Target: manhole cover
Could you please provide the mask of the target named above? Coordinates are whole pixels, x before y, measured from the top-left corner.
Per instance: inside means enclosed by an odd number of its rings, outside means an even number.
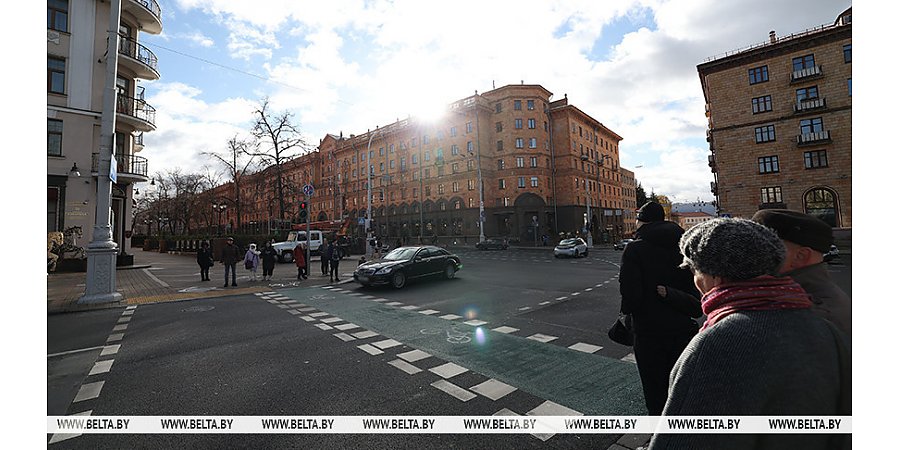
[[[183,309],[182,308],[182,312],[203,312],[208,311],[214,309],[214,306],[193,306]]]

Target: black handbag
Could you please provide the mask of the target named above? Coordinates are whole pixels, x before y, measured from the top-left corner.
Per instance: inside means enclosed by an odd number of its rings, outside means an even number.
[[[631,315],[620,314],[617,320],[609,330],[608,335],[611,340],[622,345],[629,346],[633,346],[634,342],[634,336],[632,326],[632,319]]]

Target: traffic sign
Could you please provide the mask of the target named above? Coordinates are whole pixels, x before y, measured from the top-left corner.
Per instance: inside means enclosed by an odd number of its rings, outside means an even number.
[[[312,197],[314,193],[314,188],[312,184],[305,184],[302,189],[304,193],[307,197]]]

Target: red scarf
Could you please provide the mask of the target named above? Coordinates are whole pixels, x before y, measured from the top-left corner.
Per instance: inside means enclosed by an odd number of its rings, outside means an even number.
[[[725,283],[713,288],[705,294],[701,300],[703,312],[708,316],[701,330],[705,330],[732,313],[749,310],[756,311],[763,311],[810,308],[812,304],[809,296],[803,288],[789,277],[761,276],[753,279],[736,282]]]

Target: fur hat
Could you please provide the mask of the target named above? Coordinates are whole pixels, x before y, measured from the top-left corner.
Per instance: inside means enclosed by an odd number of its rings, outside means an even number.
[[[665,213],[663,207],[658,203],[650,201],[638,208],[637,220],[648,223],[650,222],[665,221]]]
[[[717,218],[699,224],[687,230],[680,239],[679,247],[683,256],[681,267],[709,275],[722,277],[732,281],[748,280],[763,275],[776,275],[785,258],[786,250],[781,240],[775,232],[755,222],[745,219]]]
[[[257,247],[255,243],[251,243],[249,246],[250,250],[256,250]]]
[[[752,220],[774,230],[781,239],[824,253],[828,252],[833,241],[832,228],[823,221],[813,216],[799,212],[783,209],[767,209],[758,211],[753,215]]]

